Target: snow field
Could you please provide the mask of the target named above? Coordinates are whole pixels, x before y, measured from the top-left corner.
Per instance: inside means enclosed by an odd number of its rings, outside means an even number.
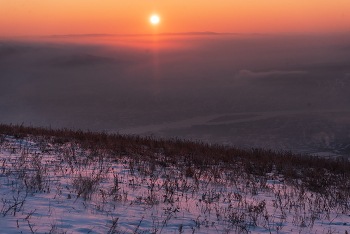
[[[150,160],[145,160],[145,157],[130,157],[126,155],[114,155],[103,149],[90,150],[82,148],[73,142],[67,142],[63,144],[53,144],[44,140],[26,138],[21,140],[7,136],[2,140],[0,156],[0,233],[217,233],[346,233],[350,231],[349,201],[338,198],[336,192],[324,194],[307,190],[300,181],[289,182],[275,172],[260,176],[241,172],[239,163],[229,166],[221,164],[200,168],[180,162],[175,165],[166,164],[162,152],[149,156]]]

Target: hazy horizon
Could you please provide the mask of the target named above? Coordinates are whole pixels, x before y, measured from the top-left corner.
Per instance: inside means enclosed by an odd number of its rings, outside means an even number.
[[[350,102],[350,34],[306,35],[172,35],[139,37],[97,36],[84,36],[63,38],[40,38],[28,40],[0,40],[0,108],[0,122],[59,128],[63,127],[96,131],[105,131],[113,133],[149,135],[164,137],[176,137],[244,147],[262,147],[277,150],[292,150],[296,152],[324,152],[331,154],[348,155],[350,132],[349,106]]]

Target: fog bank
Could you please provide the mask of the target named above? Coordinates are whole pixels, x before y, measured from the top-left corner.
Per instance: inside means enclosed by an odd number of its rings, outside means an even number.
[[[298,36],[276,35],[200,35],[182,34],[184,35],[128,36],[91,35],[39,38],[28,40],[0,40],[0,123],[23,123],[27,125],[76,128],[113,132],[171,137],[175,136],[243,147],[263,147],[308,152],[328,152],[332,154],[348,155],[348,143],[350,139],[350,35],[302,35]]]

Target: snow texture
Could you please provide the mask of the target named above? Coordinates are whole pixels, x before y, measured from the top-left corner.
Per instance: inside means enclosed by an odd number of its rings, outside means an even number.
[[[281,176],[273,173],[259,178],[248,175],[241,177],[216,167],[209,168],[200,175],[194,170],[191,177],[185,175],[175,167],[164,165],[159,161],[155,163],[138,161],[125,155],[118,157],[109,157],[102,149],[93,152],[80,148],[72,142],[54,145],[41,141],[20,140],[8,136],[2,139],[0,158],[0,233],[320,233],[347,233],[350,229],[349,204],[346,200],[342,205],[333,203],[321,194],[303,190],[286,183]],[[161,151],[157,156],[162,157]]]

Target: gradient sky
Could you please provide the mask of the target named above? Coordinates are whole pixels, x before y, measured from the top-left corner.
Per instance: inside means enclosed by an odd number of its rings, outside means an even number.
[[[239,0],[221,0],[217,1],[207,0],[155,0],[151,1],[139,0],[122,1],[118,0],[52,0],[48,1],[38,0],[1,0],[0,15],[0,36],[46,35],[103,33],[110,34],[145,34],[157,32],[162,33],[167,32],[172,33],[209,31],[221,33],[313,33],[336,32],[350,32],[350,1],[342,0]],[[149,24],[149,17],[155,13],[161,17],[161,23],[156,26]]]

